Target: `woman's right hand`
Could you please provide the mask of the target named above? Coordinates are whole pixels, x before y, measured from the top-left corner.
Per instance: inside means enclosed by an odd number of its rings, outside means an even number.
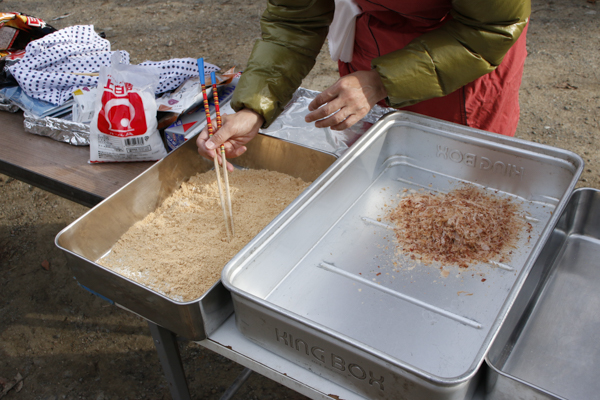
[[[222,127],[211,137],[209,137],[207,126],[202,131],[196,141],[199,154],[209,159],[216,157],[221,143],[225,148],[225,153],[227,158],[232,158],[237,157],[244,153],[247,149],[245,145],[256,136],[264,121],[263,117],[257,113],[249,109],[243,109],[231,115],[222,115]],[[229,171],[233,171],[233,166],[229,163],[226,164]],[[220,163],[220,157],[218,159]]]

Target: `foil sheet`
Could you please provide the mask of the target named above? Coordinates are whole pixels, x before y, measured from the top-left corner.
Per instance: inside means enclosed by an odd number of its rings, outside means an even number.
[[[28,113],[24,113],[24,131],[42,136],[50,137],[55,140],[77,146],[89,146],[89,125],[84,123],[72,122],[70,114],[61,118],[47,117],[41,118],[37,118]]]
[[[0,111],[4,111],[14,113],[18,111],[19,109],[19,107],[11,103],[5,103],[0,100]]]
[[[4,111],[14,113],[18,111],[19,107],[15,104],[13,104],[10,100],[6,99],[1,95],[0,96],[0,111]]]
[[[308,105],[320,92],[303,88],[299,88],[282,113],[267,129],[261,129],[261,133],[293,142],[311,148],[331,153],[340,156],[365,132],[384,115],[395,110],[391,108],[382,107],[377,105],[360,121],[348,129],[341,131],[335,131],[329,128],[318,128],[313,124],[307,124],[304,117],[309,113]]]

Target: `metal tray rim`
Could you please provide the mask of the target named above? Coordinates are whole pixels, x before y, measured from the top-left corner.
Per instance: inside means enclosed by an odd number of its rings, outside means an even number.
[[[486,366],[490,368],[492,372],[502,376],[507,379],[517,382],[522,385],[530,388],[540,393],[545,395],[549,395],[553,396],[557,400],[569,400],[569,399],[562,397],[543,388],[537,385],[528,382],[524,380],[513,375],[508,374],[505,372],[499,369],[489,361],[486,354],[485,361]]]
[[[141,284],[125,276],[119,274],[110,269],[105,267],[78,254],[72,251],[61,246],[58,242],[58,236],[63,232],[61,231],[57,236],[55,240],[55,245],[61,250],[88,263],[92,264],[96,267],[106,272],[116,276],[120,279],[122,279],[139,287],[152,292],[152,294],[163,298],[163,299],[175,304],[184,306],[196,304],[206,296],[207,296],[212,289],[219,284],[219,279],[204,293],[200,296],[194,299],[187,301],[181,301],[168,297],[161,293],[156,291],[149,287]]]

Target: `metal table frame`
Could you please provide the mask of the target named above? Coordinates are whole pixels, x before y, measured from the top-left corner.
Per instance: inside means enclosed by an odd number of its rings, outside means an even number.
[[[0,173],[4,174],[85,206],[92,207],[119,189],[151,166],[152,162],[96,164],[89,164],[89,147],[78,147],[55,141],[49,138],[31,134],[24,131],[22,113],[0,112]],[[360,396],[305,369],[294,364],[246,339],[235,327],[235,317],[233,314],[224,324],[206,339],[196,343],[246,367],[234,383],[223,395],[222,400],[230,398],[250,374],[250,369],[312,399],[365,399]],[[175,333],[148,321],[150,330],[173,399],[184,400],[191,399]]]

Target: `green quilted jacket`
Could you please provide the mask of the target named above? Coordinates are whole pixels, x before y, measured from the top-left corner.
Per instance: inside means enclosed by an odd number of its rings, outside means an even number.
[[[453,18],[439,28],[422,35],[402,49],[374,59],[370,65],[380,74],[388,95],[386,102],[390,107],[401,108],[430,98],[444,96],[494,70],[500,63],[506,53],[515,42],[526,25],[530,12],[530,0],[453,0],[451,13]],[[253,109],[265,118],[264,128],[269,126],[280,113],[313,66],[327,35],[334,11],[334,0],[269,0],[261,19],[262,38],[256,42],[246,68],[234,93],[231,106],[237,111],[244,108]]]

